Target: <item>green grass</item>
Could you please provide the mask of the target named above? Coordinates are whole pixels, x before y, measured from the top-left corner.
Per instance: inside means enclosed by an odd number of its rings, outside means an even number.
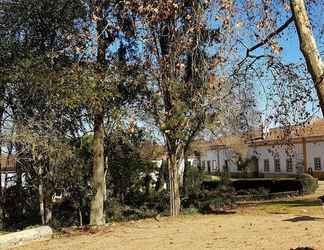
[[[257,178],[247,177],[245,178],[230,178],[231,181],[238,181],[242,180],[247,181],[252,181],[269,180],[296,180],[296,178],[294,177],[266,177],[268,178],[261,177]],[[220,181],[221,179],[221,177],[219,176],[209,174],[205,174],[203,179],[205,180],[203,181]]]
[[[296,180],[296,178],[294,177],[281,177],[263,178],[259,177],[261,178],[229,178],[233,181],[238,181],[242,180],[247,181],[251,181],[268,180],[266,181],[270,180],[272,181],[273,180]]]
[[[273,201],[261,203],[257,205],[256,204],[255,210],[266,213],[275,214],[309,214],[324,215],[324,211],[321,204],[319,200],[315,199],[308,199],[304,200],[297,200],[277,201]]]
[[[218,176],[210,175],[204,175],[203,180],[204,181],[219,181],[222,179]]]

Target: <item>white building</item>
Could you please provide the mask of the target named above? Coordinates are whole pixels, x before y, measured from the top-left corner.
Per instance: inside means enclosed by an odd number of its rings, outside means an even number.
[[[324,178],[324,120],[316,118],[308,124],[303,126],[296,126],[288,128],[274,128],[266,132],[262,131],[255,131],[239,136],[226,137],[220,138],[213,142],[200,144],[200,157],[201,167],[210,172],[225,171],[227,168],[231,176],[237,176],[246,175],[262,177],[265,176],[293,176],[303,172],[310,173],[314,176],[320,178]]]

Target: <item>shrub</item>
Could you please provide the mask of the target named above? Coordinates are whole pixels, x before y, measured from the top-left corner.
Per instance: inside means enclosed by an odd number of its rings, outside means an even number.
[[[203,189],[198,192],[193,192],[189,194],[189,196],[182,201],[182,205],[184,213],[192,210],[196,210],[202,213],[213,213],[219,211],[223,211],[233,207],[234,203],[234,197],[233,188],[229,186],[223,185],[219,185],[216,191],[208,191]]]
[[[267,196],[269,193],[274,194],[272,193],[294,192],[298,192],[302,194],[307,194],[314,193],[318,187],[318,183],[317,179],[316,179],[311,176],[307,174],[304,174],[296,178],[287,178],[277,179],[279,178],[242,179],[235,180],[231,183],[235,189],[237,194],[242,195],[263,195]]]
[[[185,195],[187,195],[191,193],[195,193],[200,192],[201,186],[204,180],[205,176],[204,177],[204,172],[200,169],[194,166],[188,166],[185,175],[185,180],[184,185],[185,185],[184,189],[186,190]]]
[[[121,203],[117,198],[112,198],[107,201],[106,212],[106,217],[109,218],[109,221],[121,221],[136,220],[146,218],[150,218],[155,216],[158,214],[162,214],[168,211],[169,200],[169,196],[168,191],[164,190],[160,192],[152,192],[146,200],[142,199],[147,196],[144,194],[140,195],[138,192],[135,198],[136,202],[133,201],[129,203]]]
[[[282,179],[274,178],[270,178],[262,179],[264,178],[257,179],[253,178],[255,179],[243,179],[233,180],[232,184],[236,191],[247,190],[254,190],[263,189],[267,190],[271,193],[283,192],[294,191],[301,191],[302,189],[302,185],[300,181],[300,180],[290,178],[289,180],[288,178]]]
[[[76,226],[80,226],[82,220],[82,225],[85,225],[89,223],[90,219],[90,208],[91,207],[87,206],[81,209],[78,203],[71,199],[66,199],[62,201],[64,202],[58,203],[53,205],[53,217],[51,222],[50,223],[53,228],[58,229],[64,227]]]
[[[208,181],[203,181],[201,185],[201,189],[207,190],[212,191],[210,190],[215,190],[220,187],[221,183],[222,184],[221,180],[212,180]]]
[[[238,195],[262,195],[266,196],[269,195],[270,191],[270,190],[263,187],[258,187],[260,188],[254,189],[239,190],[235,193]]]
[[[35,194],[34,190],[27,188],[19,188],[16,186],[10,186],[4,193],[4,200],[2,209],[4,214],[3,223],[5,228],[9,230],[18,229],[22,229],[30,225],[36,224],[40,224],[39,217],[39,211],[36,194]]]
[[[297,176],[297,180],[301,183],[302,187],[302,193],[305,194],[310,194],[315,192],[318,187],[318,181],[317,179],[312,177],[312,176],[308,174],[304,174],[298,177]]]
[[[183,214],[188,215],[193,214],[197,214],[199,211],[200,210],[195,207],[190,207],[188,208],[183,209]]]
[[[109,221],[119,221],[123,220],[123,210],[125,210],[126,206],[121,203],[118,199],[113,198],[108,201],[107,200],[107,205],[105,210],[106,214],[106,218],[109,218]]]
[[[225,211],[234,207],[234,193],[230,192],[225,192],[219,191],[217,192],[208,192],[206,197],[205,198],[205,199],[200,201],[198,207],[200,212],[203,213],[212,213]]]

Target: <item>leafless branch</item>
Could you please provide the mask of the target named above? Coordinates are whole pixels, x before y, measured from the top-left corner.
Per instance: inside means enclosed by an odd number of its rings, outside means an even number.
[[[249,48],[241,41],[239,39],[239,42],[246,48],[246,54],[244,58],[238,63],[238,68],[240,68],[243,63],[248,59],[246,58],[256,58],[258,59],[264,56],[259,56],[251,55],[251,51],[252,52],[266,44],[275,36],[279,34],[289,26],[294,20],[293,16],[290,17],[290,18],[277,29],[268,35],[265,39],[253,46]],[[256,61],[255,59],[254,62]]]

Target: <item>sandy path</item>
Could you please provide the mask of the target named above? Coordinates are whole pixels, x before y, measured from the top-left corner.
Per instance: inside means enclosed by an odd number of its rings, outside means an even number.
[[[237,214],[231,215],[205,215],[185,216],[175,219],[163,218],[158,222],[154,220],[147,220],[124,224],[117,224],[109,227],[103,232],[95,234],[81,235],[70,237],[65,237],[51,240],[46,242],[34,243],[18,248],[21,250],[36,250],[45,249],[51,250],[55,249],[60,250],[120,249],[287,249],[306,246],[324,250],[324,212],[321,219],[316,219],[308,218],[308,220],[295,222],[285,220],[298,217],[293,215],[267,215],[259,216]]]

